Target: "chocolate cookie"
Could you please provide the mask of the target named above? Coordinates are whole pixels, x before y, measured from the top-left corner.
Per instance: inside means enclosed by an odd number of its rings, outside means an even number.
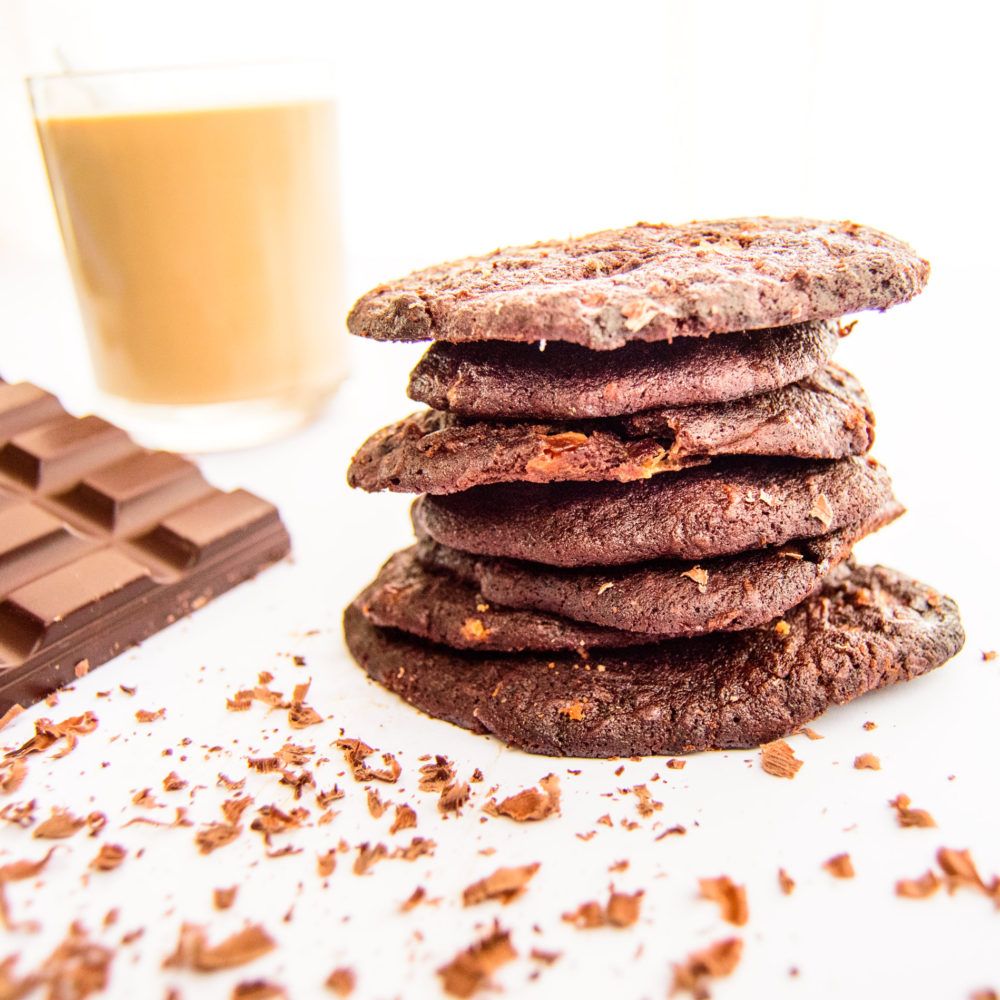
[[[433,344],[411,373],[407,395],[432,407],[470,417],[552,420],[611,417],[663,406],[680,406],[721,402],[765,392],[796,382],[822,367],[832,355],[841,335],[850,329],[831,322],[817,321],[781,328],[729,334],[708,340],[686,338],[669,343],[635,343],[611,352],[596,352],[573,344],[553,343],[540,351],[536,345],[504,343]]]
[[[661,560],[613,569],[570,569],[505,559],[473,556],[425,539],[416,546],[416,559],[436,571],[445,570],[488,600],[510,608],[546,612],[594,625],[655,635],[661,638],[749,628],[764,624],[811,595],[831,568],[847,558],[856,542],[903,514],[903,507],[893,500],[871,520],[815,539],[789,542],[785,546],[707,560],[697,563]],[[376,621],[454,646],[443,633],[433,635],[408,627],[401,617]],[[550,648],[524,644],[520,647],[495,646],[491,648]]]
[[[696,560],[784,544],[793,539],[812,538],[867,520],[893,499],[890,480],[885,470],[871,459],[850,458],[832,462],[766,458],[726,459],[706,467],[629,483],[505,484],[481,487],[448,496],[421,496],[413,504],[412,517],[417,531],[445,545],[468,552],[542,562],[558,566],[608,566],[662,558]]]
[[[673,754],[719,748],[751,747],[791,734],[828,708],[890,684],[912,679],[944,663],[962,648],[964,635],[955,603],[922,584],[884,567],[840,567],[815,596],[788,612],[779,626],[678,640],[583,659],[564,654],[482,654],[454,651],[371,625],[354,605],[345,612],[345,634],[351,654],[373,679],[430,715],[534,753],[586,757]]]
[[[375,580],[356,597],[353,605],[374,625],[396,628],[416,636],[457,649],[475,649],[506,652],[527,650],[552,651],[592,648],[618,648],[650,643],[650,635],[578,622],[533,610],[502,607],[486,602],[475,588],[447,571],[428,569],[417,560],[415,546],[395,554],[384,564]]]
[[[798,383],[758,396],[714,405],[664,408],[617,421],[545,423],[474,422],[435,410],[424,410],[377,432],[362,445],[348,469],[349,485],[371,491],[387,490],[416,493],[447,494],[483,485],[505,482],[607,481],[628,482],[705,463],[714,454],[751,454],[808,458],[838,458],[867,452],[872,442],[874,421],[862,388],[849,373],[832,366]]]
[[[581,237],[510,248],[435,266],[373,289],[356,303],[347,319],[351,333],[380,340],[517,341],[562,340],[599,350],[615,349],[635,340],[651,341],[761,328],[835,317],[863,309],[883,309],[913,297],[924,288],[930,266],[905,244],[881,232],[850,222],[823,222],[807,219],[746,218],[672,225],[640,224]]]

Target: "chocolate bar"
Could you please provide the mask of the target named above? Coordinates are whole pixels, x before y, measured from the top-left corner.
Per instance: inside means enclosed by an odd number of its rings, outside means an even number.
[[[209,485],[195,464],[175,454],[141,448],[123,430],[96,416],[74,417],[51,394],[28,383],[13,384],[0,381],[0,716],[16,702],[25,707],[144,639],[285,556],[290,550],[290,539],[275,506],[243,490],[224,492]]]

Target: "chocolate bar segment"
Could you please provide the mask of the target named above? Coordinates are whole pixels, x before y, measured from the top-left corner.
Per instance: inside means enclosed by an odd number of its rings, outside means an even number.
[[[52,395],[32,385],[0,383],[0,716],[15,702],[26,706],[147,637],[286,555],[291,545],[275,506],[245,491],[222,492],[209,485],[194,463],[175,454],[142,449],[121,429],[97,417],[72,417]]]

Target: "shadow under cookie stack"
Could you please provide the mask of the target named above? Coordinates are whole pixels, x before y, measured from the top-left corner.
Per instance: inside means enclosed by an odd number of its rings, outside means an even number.
[[[348,473],[352,487],[418,493],[412,512],[417,544],[394,555],[344,613],[350,652],[372,678],[428,714],[534,753],[598,757],[672,753],[763,744],[795,731],[830,706],[925,672],[953,657],[965,639],[954,602],[895,570],[853,564],[852,545],[902,514],[885,470],[868,456],[874,420],[858,380],[831,361],[846,314],[905,302],[922,290],[930,268],[909,247],[880,232],[853,224],[758,218],[671,226],[647,225],[504,250],[427,269],[373,290],[357,302],[347,322],[352,333],[381,340],[435,341],[410,376],[409,397],[432,406],[374,434],[358,451]]]

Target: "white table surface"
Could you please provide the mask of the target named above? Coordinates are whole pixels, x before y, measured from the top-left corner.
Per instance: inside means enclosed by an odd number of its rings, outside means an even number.
[[[997,739],[1000,661],[983,662],[980,651],[999,647],[994,330],[984,329],[965,291],[969,275],[944,266],[921,301],[886,314],[865,316],[839,355],[867,385],[881,423],[875,454],[888,465],[910,514],[859,547],[862,558],[894,564],[960,599],[969,636],[964,653],[929,677],[830,712],[814,724],[824,740],[790,739],[804,766],[792,782],[765,774],[755,751],[699,754],[682,770],[667,770],[659,759],[622,763],[535,758],[424,717],[368,682],[344,652],[340,611],[389,553],[410,538],[406,497],[352,494],[343,478],[351,452],[371,430],[409,411],[404,377],[420,350],[357,344],[354,374],[322,421],[295,437],[259,450],[206,458],[203,469],[221,487],[244,486],[277,502],[294,538],[294,557],[77,682],[55,707],[34,706],[0,734],[2,746],[17,746],[31,735],[34,719],[96,712],[100,724],[68,757],[32,756],[26,783],[0,804],[34,798],[40,819],[54,806],[109,816],[102,836],[63,839],[41,878],[7,886],[14,917],[40,921],[38,933],[0,933],[0,956],[19,952],[21,972],[37,966],[76,919],[106,943],[141,927],[142,937],[116,949],[109,996],[156,998],[174,984],[185,998],[225,997],[238,981],[263,978],[280,983],[296,998],[327,995],[321,985],[332,968],[349,965],[357,973],[357,998],[439,997],[436,969],[499,919],[521,955],[494,976],[507,996],[661,998],[669,988],[671,963],[716,940],[737,934],[745,943],[737,972],[712,988],[716,997],[969,996],[975,989],[1000,988],[1000,909],[969,891],[912,902],[894,896],[894,882],[932,868],[938,847],[970,848],[984,875],[1000,873]],[[312,745],[329,761],[313,768],[319,787],[344,786],[334,822],[277,836],[274,847],[293,844],[303,852],[268,860],[262,838],[248,829],[232,844],[204,857],[194,847],[194,829],[124,825],[138,814],[169,819],[181,803],[197,825],[220,819],[218,773],[245,779],[254,806],[296,804],[274,776],[248,772],[246,757],[270,754],[287,740]],[[74,309],[62,271],[9,261],[0,270],[0,375],[38,380],[72,404],[86,405],[89,389]],[[209,974],[163,970],[182,921],[203,922],[216,942],[249,921],[261,922],[280,944],[276,950],[246,967]],[[417,808],[419,828],[390,837],[391,811],[376,821],[332,743],[342,732],[397,755],[404,769],[398,786],[380,786],[383,797]],[[311,677],[309,701],[326,718],[321,726],[292,732],[281,711],[226,712],[225,699],[267,670],[281,692]],[[491,785],[508,795],[551,772],[561,776],[563,814],[533,825],[485,817],[481,808]],[[477,766],[486,774],[460,818],[441,818],[434,795],[417,791],[418,757],[445,753],[466,779]],[[605,899],[610,883],[623,890],[645,889],[640,921],[630,929],[576,930],[560,916],[588,899]],[[462,908],[461,888],[500,866],[536,861],[542,867],[519,902]],[[698,878],[723,874],[747,886],[751,919],[740,929],[723,922],[715,905],[697,898]],[[384,861],[362,878],[350,871],[356,844],[405,842],[415,833],[437,841],[433,858]],[[41,856],[50,843],[6,823],[0,826],[0,862]],[[902,791],[937,819],[936,829],[900,829],[887,801]],[[130,855],[116,872],[88,874],[87,864],[104,841],[125,845]],[[344,839],[352,848],[325,883],[316,873],[316,856]],[[615,790],[646,782],[664,809],[642,820],[634,797]],[[850,851],[858,876],[836,881],[820,866],[830,855]],[[398,905],[420,884],[439,902],[401,915]],[[232,910],[214,911],[212,889],[240,885]],[[130,802],[146,786],[168,809],[142,810]],[[528,959],[532,946],[564,953],[551,968]],[[173,769],[190,783],[182,792],[163,793],[160,781]],[[851,762],[864,751],[881,758],[881,771],[855,771]],[[779,866],[799,883],[790,898],[778,891]],[[165,720],[139,725],[133,713],[163,707]],[[655,841],[657,833],[679,822],[688,834]],[[110,908],[121,911],[116,926],[101,928]],[[320,811],[308,793],[302,801],[316,819]],[[611,875],[608,867],[623,858],[629,869]],[[616,826],[594,825],[607,812]],[[598,830],[587,843],[574,835]]]

